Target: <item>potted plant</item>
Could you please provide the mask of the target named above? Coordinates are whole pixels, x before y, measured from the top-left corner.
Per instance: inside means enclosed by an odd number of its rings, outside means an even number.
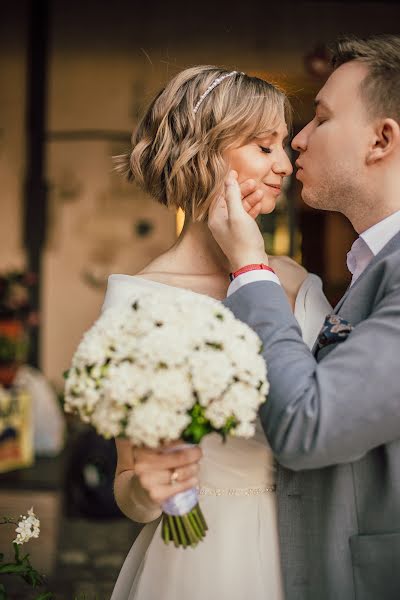
[[[19,366],[26,361],[28,351],[29,327],[36,324],[37,318],[31,307],[29,295],[29,291],[35,282],[35,275],[18,271],[8,271],[0,275],[0,384],[8,388],[13,381]]]

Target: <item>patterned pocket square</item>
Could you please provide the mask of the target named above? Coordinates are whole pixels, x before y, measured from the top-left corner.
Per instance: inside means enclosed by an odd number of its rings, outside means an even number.
[[[317,340],[317,345],[316,349],[317,353],[323,348],[329,345],[339,343],[345,341],[353,329],[353,326],[347,321],[338,315],[336,314],[329,314],[326,318],[323,326]]]

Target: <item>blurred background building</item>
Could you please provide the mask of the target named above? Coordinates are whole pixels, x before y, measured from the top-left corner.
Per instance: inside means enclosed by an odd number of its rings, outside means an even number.
[[[99,314],[109,273],[134,273],[175,241],[183,217],[164,209],[113,173],[111,157],[128,150],[131,132],[150,98],[177,71],[195,64],[216,64],[257,75],[279,84],[292,96],[295,109],[294,133],[313,116],[313,98],[330,73],[326,46],[341,33],[400,33],[400,7],[398,2],[289,2],[240,2],[198,3],[122,0],[111,2],[96,0],[22,0],[0,3],[0,272],[15,270],[37,273],[31,296],[32,309],[39,314],[38,326],[30,329],[31,351],[24,361],[41,370],[24,372],[38,384],[31,394],[33,406],[32,429],[37,429],[30,459],[0,475],[0,516],[8,511],[26,512],[35,496],[43,511],[46,550],[36,551],[36,557],[50,575],[54,590],[62,584],[56,598],[71,598],[80,592],[107,599],[112,581],[137,529],[126,521],[118,519],[119,530],[106,519],[118,517],[109,488],[115,459],[113,444],[103,444],[91,433],[65,421],[58,403],[62,398],[62,375],[84,330],[89,327]],[[302,203],[297,182],[292,178],[275,213],[259,220],[269,252],[291,255],[323,278],[327,295],[334,304],[349,283],[345,256],[356,236],[351,226],[340,214],[315,211]],[[1,551],[11,534],[0,530]],[[50,442],[41,449],[39,441],[48,435]],[[47,393],[48,399],[38,406]]]

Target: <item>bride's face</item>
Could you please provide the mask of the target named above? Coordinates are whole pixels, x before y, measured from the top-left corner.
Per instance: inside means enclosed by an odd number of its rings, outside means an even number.
[[[237,171],[239,184],[248,179],[254,179],[258,189],[264,193],[261,199],[261,213],[266,214],[273,211],[281,191],[283,178],[291,174],[293,169],[285,148],[288,136],[287,125],[283,121],[275,130],[261,137],[255,138],[244,145],[230,148],[225,152],[224,157],[228,164],[230,169]]]

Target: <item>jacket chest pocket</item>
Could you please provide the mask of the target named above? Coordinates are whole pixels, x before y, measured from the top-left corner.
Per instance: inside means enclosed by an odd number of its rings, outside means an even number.
[[[400,532],[366,535],[355,535],[349,539],[351,552],[354,577],[355,593],[356,600],[400,600]]]

